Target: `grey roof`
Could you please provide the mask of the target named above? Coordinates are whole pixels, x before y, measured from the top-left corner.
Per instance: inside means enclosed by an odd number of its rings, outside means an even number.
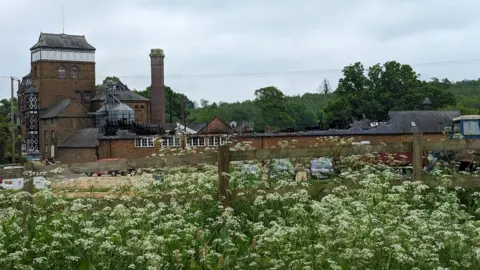
[[[423,102],[423,105],[431,105],[432,103],[428,97],[426,97]]]
[[[150,99],[144,97],[135,92],[133,92],[129,90],[125,91],[120,91],[114,94],[114,95],[118,100],[123,101],[149,101]],[[94,99],[91,100],[96,101],[102,101],[106,100],[106,97],[105,90],[101,90]]]
[[[390,120],[390,125],[389,129],[397,133],[411,133],[414,131],[412,128],[411,122],[415,122],[415,123],[421,133],[439,133],[443,132],[445,126],[450,126],[454,117],[460,116],[460,111],[393,111],[389,112]]]
[[[30,85],[26,91],[23,93],[38,93],[38,90],[32,85]]]
[[[58,100],[49,107],[46,111],[41,117],[41,119],[44,119],[57,117],[70,105],[72,101],[69,99],[60,99],[62,100]]]
[[[208,122],[203,122],[205,123],[191,123],[187,125],[187,127],[197,132],[198,132],[208,125]]]
[[[414,131],[411,122],[414,122],[419,131],[423,133],[442,133],[445,126],[451,126],[453,118],[460,116],[460,111],[453,110],[455,111],[393,111],[389,112],[390,119],[390,123],[380,123],[376,126],[365,129],[365,125],[358,125],[348,129],[333,129],[317,131],[312,131],[289,133],[275,133],[269,132],[265,133],[241,134],[238,136],[245,137],[264,137],[287,136],[342,136],[365,135],[385,135],[408,134],[412,134]]]
[[[114,140],[125,139],[134,139],[138,137],[138,135],[128,130],[120,130],[120,129],[117,131],[115,136],[106,136],[100,133],[98,136],[98,139]]]
[[[99,129],[97,128],[85,128],[83,129],[78,129],[76,130],[69,136],[63,141],[59,144],[59,147],[66,148],[94,148],[96,147],[98,143],[97,139],[99,135]]]
[[[31,86],[31,79],[32,77],[30,73],[25,76],[23,76],[21,81],[20,86],[18,90],[19,93],[22,93],[26,91],[29,86]]]
[[[32,50],[39,48],[47,48],[62,49],[85,50],[92,51],[97,50],[93,46],[88,43],[84,35],[76,35],[60,34],[44,33],[40,33],[38,41],[35,45],[29,49]]]
[[[133,109],[123,103],[117,103],[112,106],[108,106],[108,104],[104,104],[97,112],[110,111],[129,111],[133,112]]]

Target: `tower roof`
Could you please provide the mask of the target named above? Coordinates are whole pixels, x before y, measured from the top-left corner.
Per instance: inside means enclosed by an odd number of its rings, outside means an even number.
[[[95,51],[96,49],[91,45],[87,41],[84,35],[76,35],[60,34],[44,33],[40,33],[38,41],[35,45],[30,48],[30,50],[41,48],[64,49],[82,50]]]
[[[423,105],[431,105],[432,103],[428,97],[426,97],[423,102]]]

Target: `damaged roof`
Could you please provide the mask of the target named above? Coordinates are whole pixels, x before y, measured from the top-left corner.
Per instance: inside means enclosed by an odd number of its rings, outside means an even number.
[[[85,128],[83,129],[76,129],[73,133],[60,143],[58,147],[67,148],[95,148],[98,142],[97,140],[99,136],[99,128]]]
[[[30,48],[30,50],[33,50],[41,48],[66,49],[71,49],[93,51],[97,50],[93,46],[88,43],[84,35],[74,35],[62,34],[44,33],[40,33],[40,35],[37,43]]]
[[[41,117],[41,119],[54,118],[59,116],[72,102],[70,99],[63,99],[55,101],[52,105],[51,105]]]
[[[407,134],[411,134],[415,131],[413,128],[412,121],[420,133],[442,133],[445,126],[451,126],[454,117],[460,116],[460,111],[456,110],[451,111],[393,111],[389,112],[390,121],[387,123],[380,123],[374,125],[370,125],[370,128],[366,128],[365,122],[359,125],[355,125],[348,129],[339,129],[319,130],[299,132],[281,133],[265,132],[267,133],[260,133],[240,134],[241,137],[260,137],[291,136],[343,136],[366,135],[386,135]]]

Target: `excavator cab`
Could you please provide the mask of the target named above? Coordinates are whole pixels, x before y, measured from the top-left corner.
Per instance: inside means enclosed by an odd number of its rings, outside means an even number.
[[[446,130],[449,130],[449,139],[480,139],[480,115],[466,115],[458,117],[452,119],[453,121],[451,128]]]
[[[453,122],[451,127],[446,127],[445,131],[448,135],[448,139],[452,140],[465,139],[480,139],[480,115],[464,115],[452,119]],[[480,162],[480,157],[479,152],[473,149],[469,149],[467,150],[453,151],[449,151],[447,155],[450,161],[456,161],[460,163],[460,171],[466,171],[473,170],[477,169]]]

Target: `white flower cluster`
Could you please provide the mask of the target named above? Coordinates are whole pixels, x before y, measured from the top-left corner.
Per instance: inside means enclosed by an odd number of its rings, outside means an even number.
[[[218,201],[218,170],[216,165],[206,165],[161,169],[161,182],[152,181],[152,175],[145,175],[125,186],[113,188],[115,196],[106,197],[67,199],[55,195],[55,190],[42,190],[32,195],[25,192],[1,192],[0,197],[0,264],[3,269],[184,269],[445,269],[480,269],[480,223],[476,218],[480,210],[480,195],[464,189],[428,188],[424,183],[407,181],[393,187],[389,181],[402,181],[404,177],[385,165],[373,165],[365,163],[358,167],[352,166],[332,181],[343,184],[329,191],[324,189],[326,182],[292,181],[289,175],[276,174],[277,179],[263,178],[271,167],[249,162],[236,164],[229,175],[232,200],[226,209]],[[360,162],[358,156],[349,162]]]

